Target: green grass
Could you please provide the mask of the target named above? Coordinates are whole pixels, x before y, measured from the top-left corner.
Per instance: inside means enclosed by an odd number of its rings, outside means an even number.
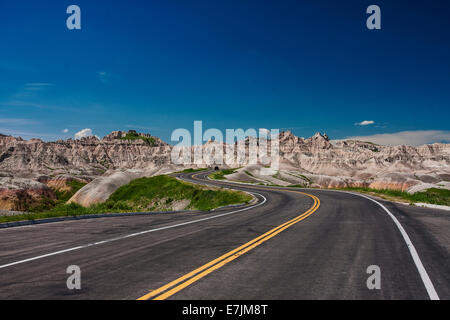
[[[54,192],[58,201],[65,202],[69,200],[77,191],[86,185],[86,183],[73,180],[74,181],[68,181],[66,184],[72,189],[65,191],[60,191],[54,190]]]
[[[234,169],[222,169],[224,170],[217,171],[209,175],[210,178],[214,179],[223,180],[225,179],[225,175],[228,175],[236,172],[236,170]]]
[[[281,178],[281,176],[278,170],[277,173],[271,176],[273,177],[273,178],[281,180],[284,180],[282,179]]]
[[[122,137],[121,140],[142,140],[149,144],[149,145],[154,146],[156,142],[154,138],[150,137],[141,136],[138,134],[134,132],[128,132],[125,137]]]
[[[148,211],[163,211],[170,210],[170,206],[174,201],[181,200],[191,200],[188,209],[197,210],[210,210],[215,208],[232,204],[247,203],[253,198],[246,193],[221,189],[210,189],[180,181],[175,178],[164,175],[147,178],[141,178],[131,181],[130,183],[119,188],[112,194],[106,202],[93,205],[87,208],[74,203],[68,204],[60,203],[53,208],[42,212],[33,212],[28,214],[9,216],[0,216],[0,222],[7,222],[27,220],[33,220],[53,217],[86,215],[86,214],[131,212]]]
[[[170,201],[187,199],[191,201],[189,209],[208,210],[222,206],[232,204],[247,202],[252,198],[246,194],[239,192],[231,191],[223,189],[211,190],[195,185],[180,181],[172,177],[162,175],[154,177],[136,179],[129,184],[121,187],[114,192],[107,201],[117,202],[122,201],[126,201],[134,207],[139,206],[155,199],[166,199]]]
[[[251,172],[247,171],[245,171],[246,174],[251,177],[255,177],[254,176]]]
[[[300,174],[297,175],[302,178],[309,183],[311,183],[311,179],[310,179],[304,175]]]
[[[78,204],[73,203],[69,204],[60,204],[47,211],[39,212],[32,212],[19,215],[5,216],[0,216],[0,223],[9,222],[31,220],[36,220],[41,219],[67,216],[78,216],[87,214],[91,214],[111,212],[111,209],[107,209],[105,205],[94,205],[88,208],[83,207]]]
[[[344,190],[354,191],[376,195],[378,195],[388,200],[405,200],[411,203],[426,203],[433,204],[450,206],[450,190],[433,188],[429,189],[425,191],[412,194],[402,191],[396,190],[382,189],[382,190],[367,188],[344,188]]]

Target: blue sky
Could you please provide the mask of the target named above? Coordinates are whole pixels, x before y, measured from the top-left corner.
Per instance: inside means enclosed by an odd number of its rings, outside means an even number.
[[[222,1],[140,1],[136,0],[120,1],[81,0],[29,1],[16,0],[0,2],[0,132],[26,138],[37,137],[47,140],[74,137],[75,133],[87,128],[100,137],[114,130],[134,129],[156,135],[169,142],[171,132],[177,128],[193,129],[193,120],[203,120],[203,128],[271,128],[290,129],[297,135],[307,137],[318,131],[325,132],[333,139],[357,136],[368,136],[407,131],[422,132],[439,132],[438,136],[430,134],[425,142],[450,141],[450,5],[448,1],[327,1],[323,0],[297,1],[232,0]],[[382,30],[367,30],[365,9],[371,4],[379,4],[382,16]],[[66,8],[72,4],[80,5],[82,30],[66,29]],[[356,124],[370,119],[373,123],[365,125]]]

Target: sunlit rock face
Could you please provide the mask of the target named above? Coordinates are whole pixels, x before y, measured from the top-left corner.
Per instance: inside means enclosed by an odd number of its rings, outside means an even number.
[[[27,140],[6,136],[0,136],[0,172],[10,172],[15,176],[34,178],[39,175],[54,175],[62,174],[96,176],[103,174],[108,169],[144,168],[169,163],[171,147],[158,138],[145,134],[140,135],[152,139],[152,143],[141,139],[129,140],[123,140],[128,132],[115,131],[101,139],[93,136],[83,138],[79,140],[60,140],[53,142],[44,142],[38,139]]]

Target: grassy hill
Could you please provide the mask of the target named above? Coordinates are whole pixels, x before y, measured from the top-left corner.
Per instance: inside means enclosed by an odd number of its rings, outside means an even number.
[[[181,181],[169,176],[162,175],[149,178],[142,178],[134,180],[130,183],[117,189],[110,197],[107,202],[117,203],[121,202],[136,209],[150,208],[148,207],[153,204],[153,209],[157,209],[161,201],[165,201],[166,204],[181,200],[190,200],[189,209],[208,210],[222,206],[232,204],[248,202],[252,198],[245,193],[221,189],[210,189]]]
[[[149,211],[171,211],[174,207],[178,207],[182,206],[183,209],[200,210],[209,210],[223,206],[234,204],[247,203],[253,198],[249,195],[242,192],[234,191],[223,189],[213,189],[192,184],[178,180],[176,178],[165,175],[155,176],[156,177],[142,178],[131,181],[130,183],[119,188],[112,194],[106,202],[93,205],[87,208],[75,203],[65,204],[58,204],[54,208],[40,212],[32,212],[28,214],[8,216],[0,216],[0,222],[6,222],[26,220],[32,220],[52,217],[65,216],[71,216],[101,213],[138,212]]]

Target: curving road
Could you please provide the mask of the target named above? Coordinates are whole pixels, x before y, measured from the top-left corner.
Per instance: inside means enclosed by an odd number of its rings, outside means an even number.
[[[68,221],[0,230],[0,299],[281,299],[450,299],[450,213],[384,202],[377,203],[360,195],[324,190],[313,190],[242,185],[206,180],[206,173],[180,175],[181,179],[197,183],[224,186],[253,193],[258,201],[246,206],[222,208],[211,212],[161,214],[127,217],[117,217]],[[71,264],[81,268],[81,290],[69,290],[66,286],[67,274],[66,269]],[[368,276],[366,269],[372,265],[379,265],[381,273],[381,289],[368,290],[366,283]]]

